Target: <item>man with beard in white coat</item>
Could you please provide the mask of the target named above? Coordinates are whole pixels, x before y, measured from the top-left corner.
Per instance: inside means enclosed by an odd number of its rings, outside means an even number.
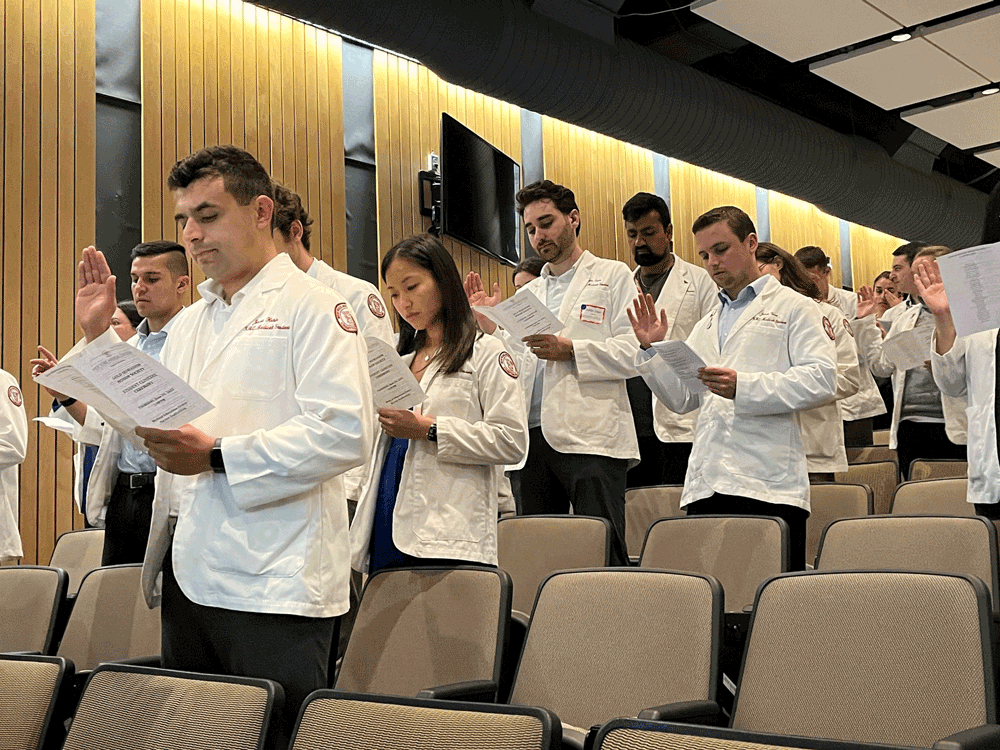
[[[689,514],[745,514],[779,516],[789,524],[792,569],[805,568],[806,520],[809,514],[809,484],[806,459],[796,412],[832,401],[836,393],[836,355],[833,340],[825,333],[818,305],[760,271],[755,255],[757,242],[754,224],[743,210],[727,205],[710,211],[697,218],[692,229],[704,266],[720,289],[718,306],[695,326],[686,343],[706,364],[697,374],[707,391],[695,391],[676,376],[661,356],[650,350],[652,343],[665,339],[670,323],[648,294],[639,297],[629,315],[643,351],[636,354],[636,366],[656,396],[670,409],[683,414],[701,408],[680,505]]]
[[[345,298],[300,272],[273,244],[273,185],[265,170],[249,153],[233,146],[213,146],[175,163],[168,179],[184,246],[209,279],[197,287],[202,298],[180,314],[161,354],[161,362],[214,404],[213,410],[177,430],[136,429],[159,468],[149,542],[143,572],[143,589],[151,607],[161,600],[154,588],[162,571],[162,660],[165,668],[270,678],[284,686],[286,707],[276,721],[279,745],[288,739],[302,700],[312,691],[326,686],[329,655],[338,621],[349,603],[349,538],[342,474],[363,462],[372,451],[372,394],[366,366],[366,349]],[[79,320],[91,347],[104,347],[118,338],[106,330],[113,310],[114,280],[102,255],[88,247],[80,268]]]
[[[622,209],[626,233],[636,266],[634,280],[642,293],[652,295],[658,308],[664,310],[671,325],[667,335],[668,340],[685,340],[697,322],[717,305],[717,288],[704,269],[682,260],[673,253],[673,230],[669,208],[663,198],[641,191],[628,200]],[[655,398],[643,379],[637,376],[626,381],[641,457],[639,465],[628,471],[627,487],[683,483],[691,451],[697,412],[678,414],[669,410]]]

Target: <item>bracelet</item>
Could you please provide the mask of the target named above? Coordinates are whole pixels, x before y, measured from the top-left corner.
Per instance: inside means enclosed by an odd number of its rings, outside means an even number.
[[[73,398],[69,398],[61,401],[57,401],[59,405],[64,408],[68,408],[72,406],[77,403],[77,399]]]

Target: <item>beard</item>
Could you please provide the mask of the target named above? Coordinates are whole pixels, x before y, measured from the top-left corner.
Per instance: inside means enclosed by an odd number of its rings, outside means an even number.
[[[638,249],[633,252],[633,257],[636,264],[640,266],[647,267],[655,265],[663,260],[666,254],[658,255],[647,249],[638,250]]]

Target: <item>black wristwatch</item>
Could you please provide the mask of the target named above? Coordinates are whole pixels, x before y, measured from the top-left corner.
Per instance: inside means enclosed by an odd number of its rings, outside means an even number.
[[[214,445],[210,453],[210,467],[214,473],[226,473],[226,469],[221,446],[222,438],[217,438]]]
[[[437,426],[436,421],[429,426],[426,434],[426,438],[428,441],[436,443],[438,438],[437,430]]]

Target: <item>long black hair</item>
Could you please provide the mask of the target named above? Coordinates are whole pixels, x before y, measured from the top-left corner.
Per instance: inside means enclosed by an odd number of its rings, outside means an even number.
[[[384,282],[387,270],[396,258],[405,259],[426,270],[432,275],[437,284],[441,300],[441,316],[443,327],[443,336],[441,348],[433,358],[440,361],[439,369],[446,374],[457,372],[472,354],[474,343],[480,332],[467,299],[459,272],[452,258],[439,240],[427,233],[405,239],[393,246],[383,258],[381,264],[381,275]],[[417,331],[397,313],[399,336],[397,351],[401,354],[408,354],[422,347],[426,340],[426,331]]]

